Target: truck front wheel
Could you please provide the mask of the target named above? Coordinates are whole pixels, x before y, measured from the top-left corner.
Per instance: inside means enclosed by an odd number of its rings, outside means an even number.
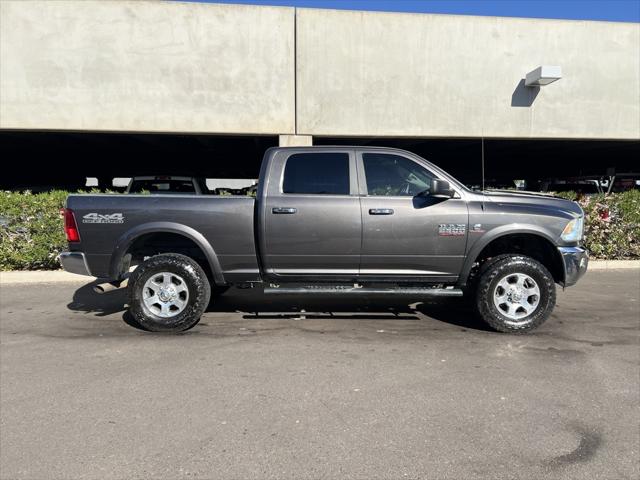
[[[177,332],[187,330],[197,324],[208,305],[211,293],[210,285],[205,273],[199,264],[189,257],[179,254],[162,254],[151,257],[136,268],[129,279],[128,294],[129,310],[135,321],[147,330],[157,332]]]
[[[549,317],[555,305],[556,297],[555,282],[549,271],[539,262],[530,257],[518,255],[502,255],[486,262],[480,269],[475,301],[475,306],[482,319],[491,327],[497,331],[511,333],[525,333],[538,327]]]

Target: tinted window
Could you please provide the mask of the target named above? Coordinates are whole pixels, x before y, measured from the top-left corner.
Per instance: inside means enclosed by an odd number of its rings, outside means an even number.
[[[383,196],[414,196],[421,192],[429,191],[431,179],[436,177],[414,161],[399,155],[371,153],[364,153],[363,158],[368,195]]]
[[[287,160],[284,172],[283,193],[309,194],[349,194],[349,157],[347,153],[304,153],[291,155]]]

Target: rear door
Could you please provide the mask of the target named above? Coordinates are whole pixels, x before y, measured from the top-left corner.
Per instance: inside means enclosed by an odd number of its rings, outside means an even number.
[[[296,277],[313,278],[356,278],[359,266],[362,228],[360,203],[358,192],[354,150],[324,148],[320,149],[287,149],[279,151],[272,160],[268,176],[267,194],[262,208],[263,236],[261,244],[263,267],[269,276],[292,280]]]
[[[373,277],[382,277],[394,279],[417,277],[424,281],[454,281],[461,269],[466,246],[468,217],[467,204],[458,191],[455,198],[435,198],[421,192],[428,191],[432,178],[439,178],[427,165],[414,158],[396,153],[363,150],[358,152],[359,183],[362,195],[361,202],[363,225],[363,236],[360,273],[362,278]]]

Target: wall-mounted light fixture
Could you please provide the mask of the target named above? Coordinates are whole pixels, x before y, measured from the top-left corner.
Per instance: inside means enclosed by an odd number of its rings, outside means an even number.
[[[538,87],[547,85],[554,82],[562,77],[561,66],[555,66],[543,65],[526,74],[525,81],[525,86],[530,87]]]

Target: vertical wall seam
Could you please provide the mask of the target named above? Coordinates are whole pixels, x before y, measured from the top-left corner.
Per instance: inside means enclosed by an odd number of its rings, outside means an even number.
[[[293,44],[293,48],[294,60],[293,64],[294,68],[294,118],[294,135],[298,135],[298,130],[297,126],[298,118],[297,91],[297,75],[298,71],[297,66],[297,9],[298,8],[294,7]]]

